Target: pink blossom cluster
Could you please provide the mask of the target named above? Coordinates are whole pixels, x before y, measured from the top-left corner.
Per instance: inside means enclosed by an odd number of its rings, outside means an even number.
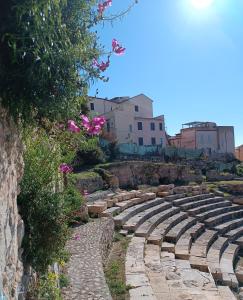
[[[60,172],[65,174],[70,173],[73,171],[73,168],[67,164],[66,163],[62,163],[59,167],[59,170]]]
[[[101,16],[102,18],[103,13],[107,7],[111,6],[112,4],[112,0],[109,0],[105,1],[103,3],[99,3],[98,6],[98,10],[99,16]]]
[[[122,45],[115,39],[113,39],[112,42],[112,52],[117,55],[120,56],[124,54],[126,49],[127,48],[122,47]],[[109,55],[106,62],[102,61],[99,63],[96,58],[95,60],[94,58],[93,65],[96,67],[102,72],[104,72],[110,65],[110,55]]]
[[[113,39],[112,42],[112,51],[117,55],[123,55],[125,52],[126,48],[122,47],[116,39]]]
[[[103,72],[109,67],[110,63],[109,56],[106,62],[102,61],[100,62],[102,63],[97,63],[99,62],[95,59],[94,58],[93,65],[95,66],[101,71]]]
[[[101,132],[102,128],[106,121],[104,117],[103,116],[95,117],[91,120],[86,116],[85,115],[81,115],[82,123],[82,125],[85,129],[88,134],[93,135],[99,135]]]
[[[75,133],[79,133],[80,132],[80,128],[77,126],[73,120],[69,120],[68,123],[68,130]]]

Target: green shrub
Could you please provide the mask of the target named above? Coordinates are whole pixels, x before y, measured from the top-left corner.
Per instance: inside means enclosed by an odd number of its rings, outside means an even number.
[[[98,139],[94,138],[90,139],[88,139],[80,143],[74,163],[75,168],[78,169],[84,165],[94,165],[96,164],[105,162],[105,156],[99,145]]]
[[[21,209],[20,212],[25,223],[25,236],[23,242],[25,260],[31,264],[37,272],[45,273],[48,266],[59,259],[63,252],[64,245],[69,235],[68,224],[70,221],[72,211],[78,210],[82,202],[82,197],[70,184],[61,192],[61,184],[62,180],[61,175],[58,170],[60,164],[63,160],[61,145],[56,139],[52,138],[43,130],[26,130],[23,135],[26,149],[24,155],[25,166],[24,175],[21,184],[21,192],[17,199]]]
[[[237,176],[243,177],[243,163],[242,163],[236,166],[236,172]]]
[[[52,272],[48,272],[47,274],[40,276],[37,281],[37,284],[31,288],[27,296],[27,300],[62,300],[61,292],[59,288],[58,287],[58,278],[59,280],[58,275]]]

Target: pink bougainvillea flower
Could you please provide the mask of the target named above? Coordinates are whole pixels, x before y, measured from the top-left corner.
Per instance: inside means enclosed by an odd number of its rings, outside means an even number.
[[[106,62],[102,61],[101,62],[100,64],[96,59],[93,61],[93,65],[97,67],[99,70],[103,72],[109,67],[110,63],[109,56],[108,59]]]
[[[101,117],[94,117],[92,121],[93,121],[94,124],[99,125],[104,125],[106,121],[105,117],[103,116],[99,116]]]
[[[117,55],[123,55],[125,52],[126,48],[122,47],[116,39],[113,39],[112,42],[112,51]]]
[[[80,132],[80,128],[77,126],[73,120],[69,120],[68,123],[68,130],[72,132],[79,133]]]
[[[59,170],[60,172],[65,174],[70,173],[73,171],[73,168],[67,164],[66,163],[62,163],[59,167]]]
[[[81,115],[82,123],[81,123],[84,128],[85,128],[86,132],[90,135],[98,135],[101,133],[103,125],[104,125],[106,121],[104,117],[103,116],[95,117],[91,120],[86,116],[85,115]]]

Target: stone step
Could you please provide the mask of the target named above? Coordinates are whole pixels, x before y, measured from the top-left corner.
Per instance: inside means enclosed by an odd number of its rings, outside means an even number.
[[[234,294],[228,286],[217,286],[218,292],[219,292],[220,300],[234,300],[234,299],[236,300],[236,298]]]
[[[153,200],[151,200],[147,202],[139,204],[136,205],[126,209],[118,215],[114,217],[115,226],[120,227],[125,224],[125,222],[135,215],[142,211],[146,210],[154,206],[164,203],[164,199],[160,198],[156,198]]]
[[[197,224],[188,229],[185,233],[181,235],[175,246],[175,254],[176,258],[182,259],[184,260],[188,260],[190,256],[190,250],[192,242],[205,230],[205,228],[204,224],[200,223],[197,223]]]
[[[142,195],[138,198],[134,198],[120,202],[116,203],[116,207],[117,206],[121,208],[121,211],[123,211],[128,208],[141,203],[152,200],[156,198],[156,194],[154,193],[147,193]]]
[[[241,250],[243,247],[243,236],[238,238],[236,238],[238,239],[233,242],[240,246]]]
[[[156,300],[155,296],[148,278],[146,274],[144,259],[145,242],[145,238],[139,237],[133,237],[130,242],[127,250],[125,262],[125,267],[126,285],[133,287],[129,291],[130,300],[147,299]]]
[[[231,230],[224,234],[224,236],[225,236],[231,240],[231,242],[235,242],[235,240],[237,240],[241,237],[243,237],[243,228],[241,223],[240,228],[236,228]]]
[[[192,267],[204,272],[208,272],[207,258],[206,260],[208,250],[217,237],[218,233],[217,231],[211,230],[205,230],[205,232],[200,235],[192,245],[190,251],[190,263]]]
[[[98,215],[101,217],[111,217],[115,215],[120,213],[121,212],[121,208],[119,207],[112,207],[110,208],[109,208],[105,210]]]
[[[186,211],[191,209],[194,208],[208,204],[216,203],[221,202],[225,199],[222,197],[210,197],[212,198],[207,198],[202,200],[194,201],[186,204],[180,205],[180,207],[181,209]]]
[[[221,214],[225,214],[224,213],[236,211],[241,209],[241,206],[237,205],[231,205],[233,206],[229,206],[221,208],[212,209],[212,210],[207,212],[201,213],[197,215],[196,216],[199,221],[202,222],[212,217],[215,217]]]
[[[147,238],[154,229],[157,226],[166,219],[179,212],[180,210],[181,209],[172,207],[155,215],[147,220],[142,224],[139,226],[135,232],[135,236],[145,237]]]
[[[228,200],[223,200],[223,201],[216,203],[208,204],[204,205],[188,210],[187,211],[188,214],[194,216],[202,213],[207,211],[211,211],[213,209],[225,207],[231,206],[232,204],[232,202]]]
[[[222,283],[232,288],[238,288],[239,284],[235,274],[234,271],[234,261],[237,255],[239,250],[239,246],[234,244],[229,244],[223,253],[221,258],[220,261],[220,267],[222,271]]]
[[[165,202],[165,203],[160,204],[152,207],[139,213],[135,215],[131,218],[123,225],[123,229],[130,231],[128,232],[133,232],[143,223],[148,219],[155,215],[159,214],[159,213],[164,211],[167,210],[173,206],[169,203]]]
[[[227,238],[223,237],[218,237],[214,243],[211,246],[208,251],[207,256],[207,262],[209,271],[212,275],[214,279],[214,280],[218,281],[218,280],[222,281],[222,272],[220,268],[220,259],[223,252],[228,245],[229,241]]]
[[[224,223],[231,220],[235,218],[239,218],[243,216],[243,208],[240,208],[242,209],[236,211],[230,212],[225,213],[217,216],[218,217],[212,217],[208,219],[204,220],[205,225],[211,228],[223,223]]]
[[[243,225],[243,218],[238,218],[240,219],[231,220],[222,224],[219,225],[214,228],[216,230],[221,234],[224,234],[226,236],[231,235],[231,233],[228,233],[239,227]],[[241,229],[243,229],[242,227]]]
[[[162,222],[154,229],[148,238],[148,243],[157,244],[157,245],[161,245],[163,238],[168,232],[171,228],[186,218],[187,218],[187,214],[183,212],[178,212],[180,213],[175,214]]]
[[[208,194],[202,194],[194,196],[186,197],[179,199],[177,199],[173,201],[173,205],[178,206],[180,206],[194,201],[201,200],[208,198],[211,198],[215,195],[211,193]]]
[[[171,229],[166,235],[165,237],[165,241],[169,242],[176,243],[184,232],[194,225],[196,224],[196,219],[192,217],[188,217],[188,218],[182,221]]]

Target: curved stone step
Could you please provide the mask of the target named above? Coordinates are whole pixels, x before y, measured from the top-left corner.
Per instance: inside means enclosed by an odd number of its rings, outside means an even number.
[[[234,266],[233,268],[234,262],[239,250],[239,246],[234,244],[229,244],[223,253],[221,258],[220,261],[220,268],[222,271],[222,283],[232,288],[238,288],[239,283],[234,272]]]
[[[237,211],[241,209],[241,206],[232,204],[234,205],[230,206],[229,206],[221,208],[212,209],[211,211],[207,211],[203,213],[197,214],[196,216],[199,221],[202,222],[212,217],[215,217],[221,214],[223,214],[229,212]]]
[[[239,218],[243,216],[243,208],[240,209],[236,211],[230,212],[229,212],[219,215],[216,217],[212,217],[208,219],[204,220],[204,223],[207,225],[205,226],[211,227],[209,228],[215,227],[220,224],[227,222],[233,219],[234,218]]]
[[[185,197],[180,199],[177,199],[171,202],[173,202],[173,205],[178,206],[184,205],[188,203],[193,202],[198,200],[202,200],[207,198],[211,198],[215,195],[212,193],[208,193],[210,194],[202,194],[194,196]]]
[[[169,242],[176,243],[184,232],[186,231],[191,227],[197,223],[196,219],[192,217],[188,217],[188,218],[184,220],[175,226],[167,233],[165,237],[165,241]]]
[[[201,200],[200,200],[185,204],[181,205],[180,204],[180,208],[183,210],[187,210],[186,211],[191,209],[194,208],[208,204],[216,203],[221,202],[225,199],[222,197],[210,197],[212,198],[208,198]]]
[[[117,206],[121,208],[121,211],[123,211],[128,208],[141,203],[152,200],[156,198],[156,194],[154,193],[147,193],[142,195],[138,198],[133,198],[128,200],[116,203],[116,207]]]
[[[179,212],[181,210],[178,208],[171,207],[173,208],[168,209],[157,214],[145,221],[144,223],[139,226],[135,232],[135,236],[145,237],[147,238],[154,229],[157,226],[166,219]]]
[[[192,245],[190,251],[190,263],[192,267],[204,272],[208,272],[207,258],[206,260],[208,250],[217,237],[218,233],[217,231],[211,230],[205,230],[205,232],[200,235]]]
[[[222,237],[218,237],[214,243],[211,246],[208,251],[207,256],[207,262],[209,271],[212,275],[215,281],[219,280],[222,281],[222,272],[220,268],[220,259],[222,254],[227,246],[228,246],[229,242],[228,238]]]
[[[162,198],[155,198],[155,199],[144,203],[138,204],[129,208],[126,209],[118,215],[113,218],[116,226],[119,227],[123,225],[124,225],[125,222],[135,215],[140,212],[148,209],[154,206],[164,203],[164,199]]]
[[[190,215],[194,216],[202,213],[207,211],[211,211],[213,209],[225,207],[231,206],[232,204],[232,202],[228,200],[223,200],[223,201],[215,203],[203,205],[198,207],[187,210],[187,213]]]
[[[201,223],[197,223],[197,224],[188,229],[185,233],[181,235],[175,246],[175,254],[176,258],[182,259],[184,260],[188,260],[190,256],[190,250],[192,242],[205,230],[205,225]]]
[[[143,211],[142,211],[135,215],[131,218],[123,225],[123,229],[126,230],[130,231],[128,232],[133,232],[143,223],[148,219],[155,215],[156,215],[172,207],[173,206],[169,203],[165,202],[165,203],[160,204],[152,207]]]
[[[148,238],[148,243],[156,244],[157,245],[161,245],[163,238],[173,226],[177,225],[180,222],[187,218],[187,214],[184,212],[180,212],[172,216],[165,220],[161,223],[153,230]]]
[[[229,232],[234,230],[243,225],[243,218],[239,218],[239,219],[230,220],[230,221],[223,223],[213,228],[216,230],[222,235],[222,234],[226,236],[231,235]],[[243,229],[242,227],[241,229]]]

